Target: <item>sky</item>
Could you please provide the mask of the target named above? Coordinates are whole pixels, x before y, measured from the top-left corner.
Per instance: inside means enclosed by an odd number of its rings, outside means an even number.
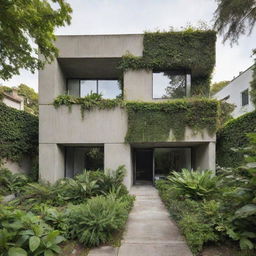
[[[144,31],[167,30],[171,27],[179,29],[189,24],[196,26],[201,22],[206,22],[210,27],[213,23],[213,15],[217,5],[215,0],[67,0],[73,9],[71,26],[56,28],[56,35],[111,34],[143,33]],[[256,28],[249,37],[245,36],[240,37],[239,44],[231,47],[229,42],[222,44],[222,37],[218,36],[216,47],[216,66],[213,75],[212,83],[224,80],[231,80],[238,75],[240,71],[244,71],[253,64],[252,51],[256,44]],[[0,83],[8,86],[17,86],[21,83],[24,83],[38,91],[38,73],[32,74],[30,72],[22,70],[20,76],[15,76],[11,79],[7,81],[0,80]]]

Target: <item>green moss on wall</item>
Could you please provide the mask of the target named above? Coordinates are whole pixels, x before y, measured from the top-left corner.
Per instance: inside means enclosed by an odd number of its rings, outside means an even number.
[[[216,131],[219,124],[220,105],[218,101],[206,99],[187,99],[183,100],[183,99],[160,103],[127,102],[126,106],[128,113],[128,131],[126,137],[126,142],[132,143],[137,142],[164,142],[170,140],[180,140],[184,139],[185,129],[187,127],[191,128],[195,133],[200,132],[204,129],[207,129],[210,134],[214,134]],[[169,139],[170,129],[172,132],[172,137]]]
[[[245,134],[256,132],[256,111],[253,111],[230,121],[221,129],[217,132],[217,147],[216,154],[217,164],[221,166],[228,167],[236,167],[240,165],[243,161],[243,156],[240,152],[235,152],[231,149],[245,147],[247,146],[249,142],[248,138]]]
[[[192,85],[192,96],[209,96],[210,80],[215,63],[215,49],[216,35],[215,31],[203,31],[195,30],[197,31],[186,30],[188,31],[174,32],[165,32],[145,33],[143,44],[144,46],[143,57],[137,57],[130,54],[123,56],[120,67],[123,71],[143,69],[148,69],[156,71],[177,70],[185,71],[191,73]]]
[[[36,156],[38,152],[38,118],[28,113],[11,108],[7,106],[3,103],[0,103],[0,161],[5,158],[10,160],[17,161],[21,160],[24,155],[28,155],[32,157]]]

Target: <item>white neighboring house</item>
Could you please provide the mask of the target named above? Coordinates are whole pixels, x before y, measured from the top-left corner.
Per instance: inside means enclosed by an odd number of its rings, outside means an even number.
[[[213,95],[213,97],[219,100],[225,101],[232,104],[237,105],[232,113],[232,116],[235,118],[240,116],[248,112],[255,110],[255,108],[251,100],[250,93],[250,82],[252,81],[253,71],[253,66],[255,65],[253,65],[243,72],[239,72],[241,73],[236,77],[227,85],[222,89],[220,91]]]
[[[7,93],[8,92],[3,93],[3,97],[2,102],[6,104],[8,106],[14,108],[18,110],[24,110],[24,100],[23,96],[18,95],[18,93],[17,89],[14,88],[12,91],[13,92]]]

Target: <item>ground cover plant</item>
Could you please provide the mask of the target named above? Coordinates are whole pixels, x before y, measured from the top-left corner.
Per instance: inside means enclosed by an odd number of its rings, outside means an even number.
[[[202,252],[204,245],[231,242],[233,247],[237,248],[237,255],[255,255],[256,243],[256,134],[248,135],[250,142],[249,146],[242,150],[245,159],[243,165],[237,168],[219,168],[217,171],[217,176],[214,176],[208,171],[201,172],[184,170],[180,173],[176,172],[170,174],[166,180],[157,181],[156,185],[162,199],[169,211],[171,216],[176,220],[181,230],[184,234],[191,249],[194,255],[198,255]]]
[[[49,256],[57,254],[61,252],[59,245],[62,245],[64,241],[76,241],[80,243],[85,247],[91,247],[111,243],[115,238],[116,234],[122,231],[133,203],[135,197],[129,195],[127,190],[122,182],[125,174],[125,170],[124,166],[120,166],[117,170],[106,173],[100,170],[94,171],[87,171],[73,178],[67,178],[59,180],[53,185],[41,183],[29,183],[25,184],[15,200],[8,203],[0,203],[0,256],[28,255]]]

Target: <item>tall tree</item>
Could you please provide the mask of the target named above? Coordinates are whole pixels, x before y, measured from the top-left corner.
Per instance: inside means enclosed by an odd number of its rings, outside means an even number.
[[[210,94],[213,95],[219,91],[227,85],[230,81],[221,81],[219,82],[214,83],[211,85]]]
[[[52,62],[59,52],[54,45],[55,36],[54,35],[54,29],[57,27],[63,26],[70,23],[72,10],[69,4],[64,0],[0,0],[0,78],[4,80],[10,79],[14,75],[18,75],[21,68],[23,68],[34,72],[36,69],[43,68],[44,64]],[[40,61],[37,56],[39,52],[44,57]]]
[[[256,0],[215,0],[218,2],[218,6],[215,12],[215,23],[214,25],[215,29],[223,35],[224,41],[229,40],[233,43],[238,41],[239,36],[248,33],[249,35],[252,31],[256,22]]]

